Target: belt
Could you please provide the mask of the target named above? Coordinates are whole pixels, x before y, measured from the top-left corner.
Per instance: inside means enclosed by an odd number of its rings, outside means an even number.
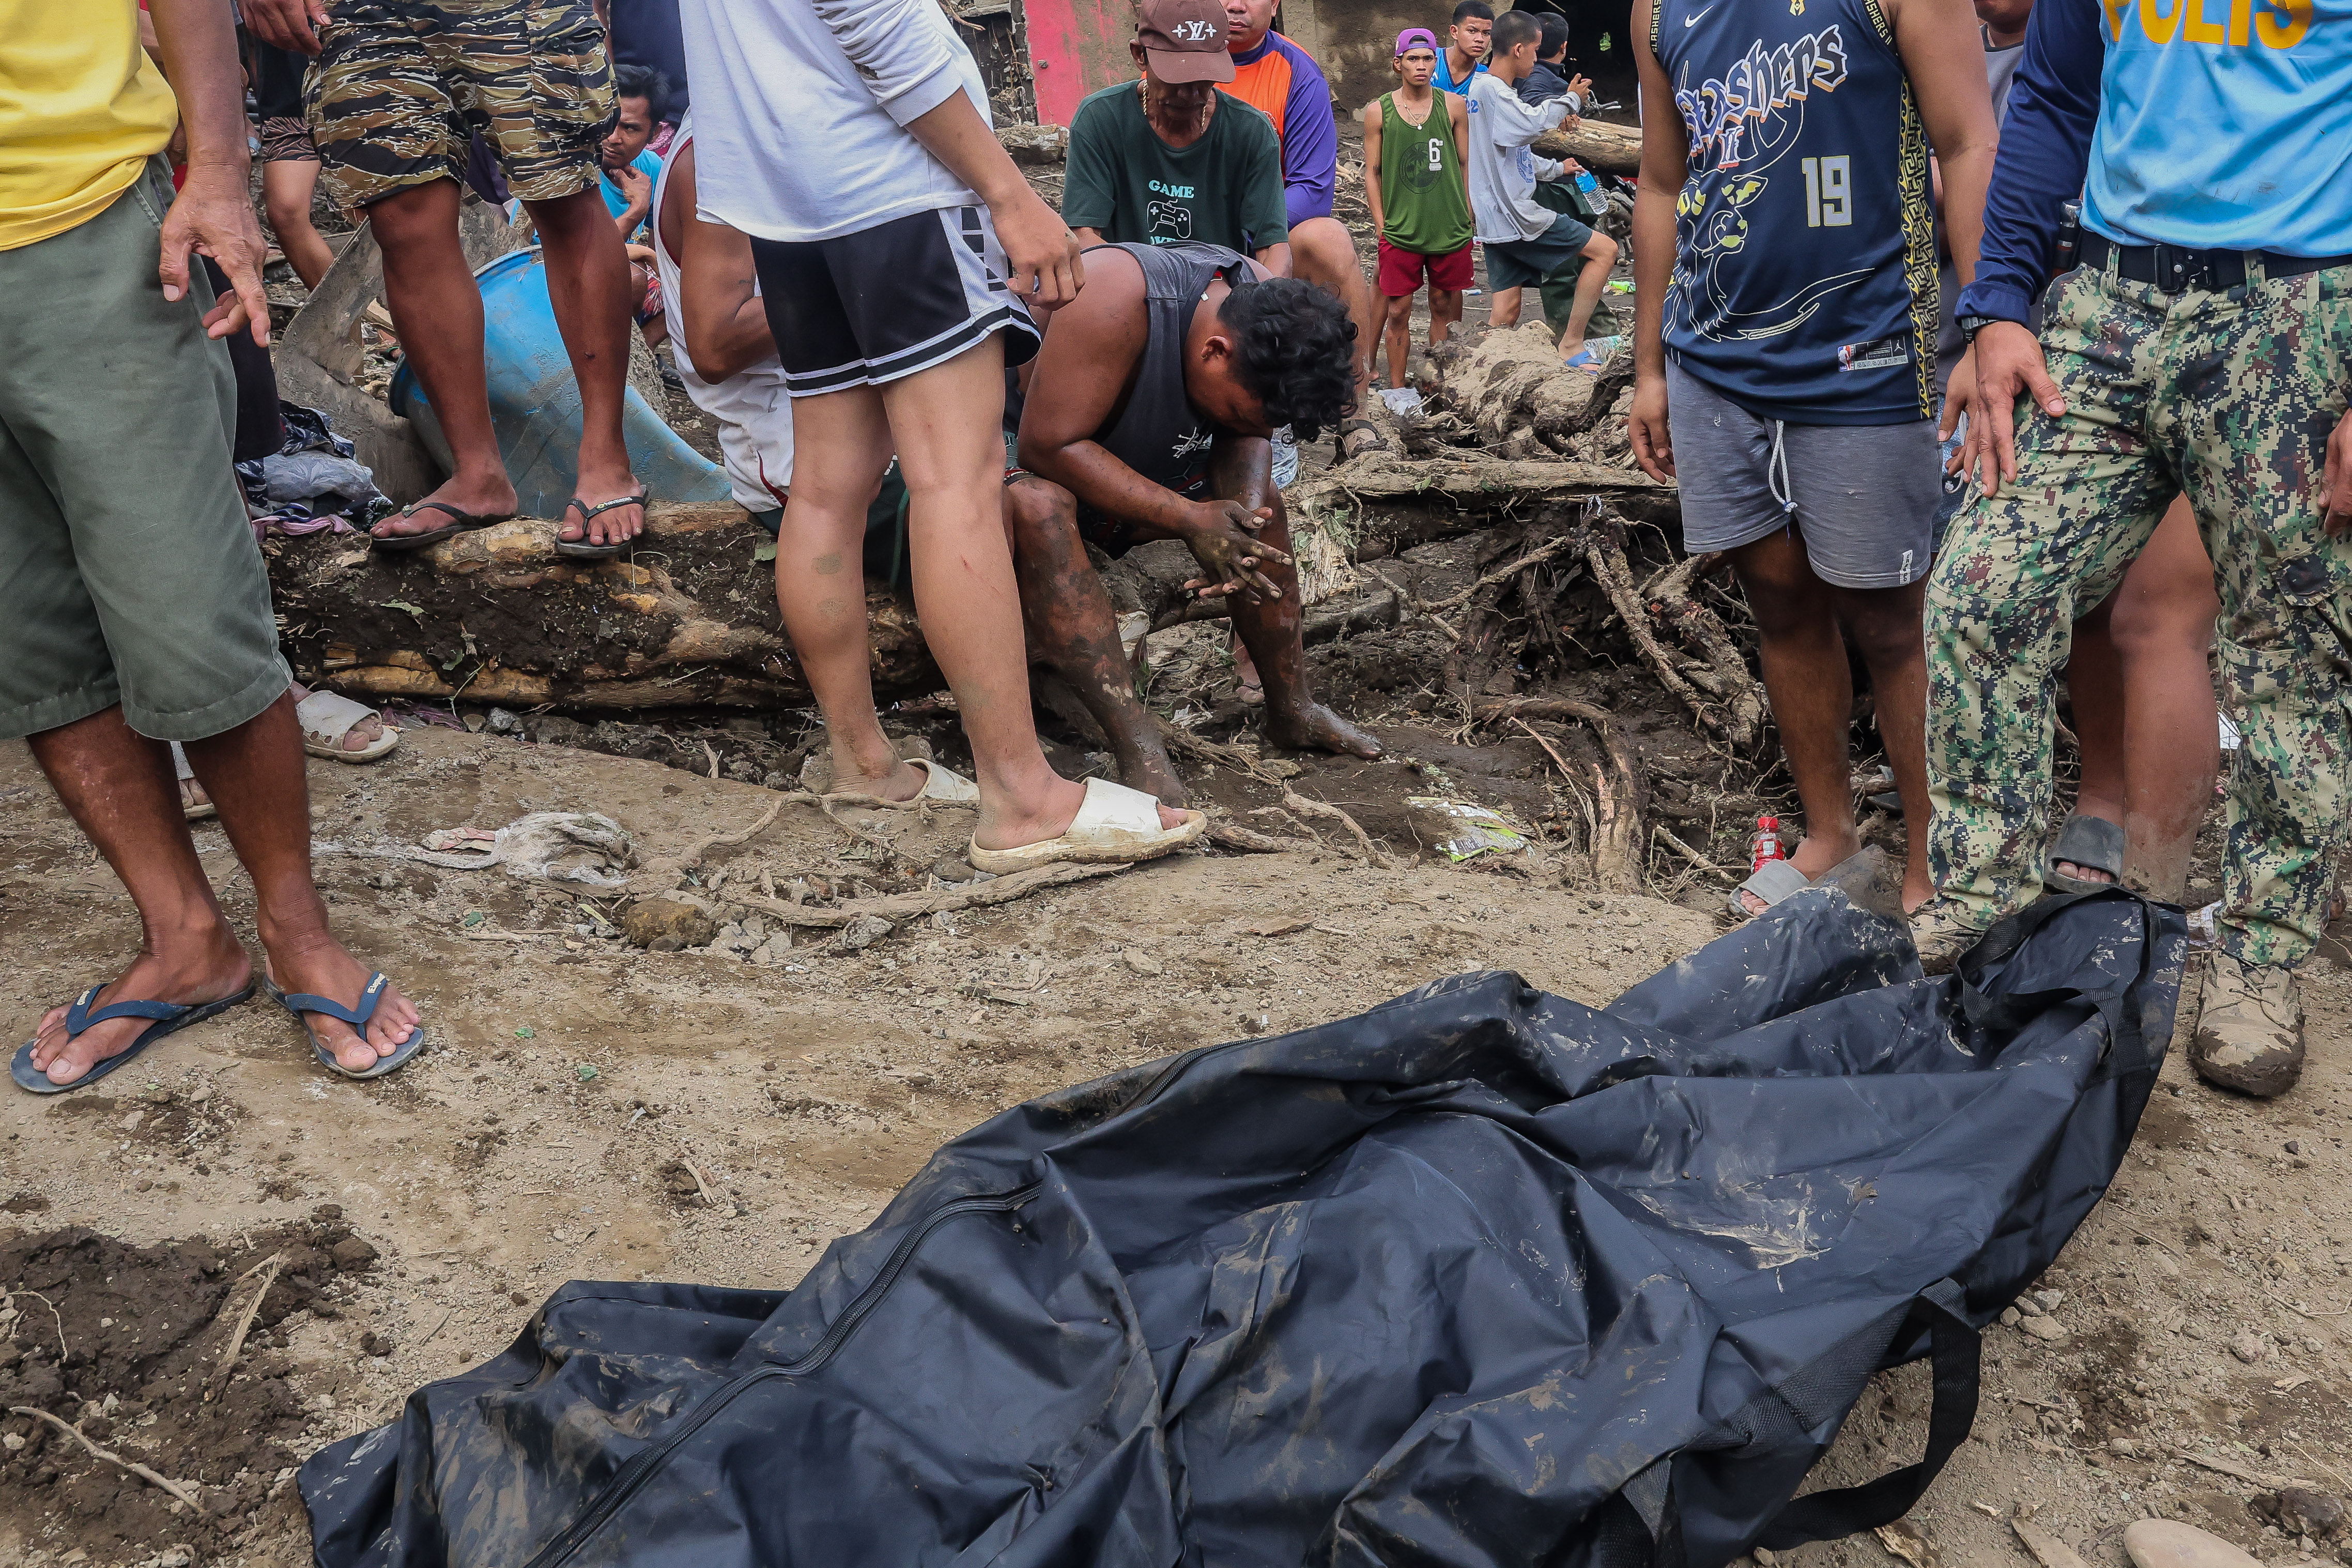
[[[2166,245],[2120,246],[2087,229],[2080,237],[2080,263],[2102,269],[2111,253],[2116,260],[2118,274],[2126,279],[2155,287],[2163,292],[2176,294],[2197,289],[2218,292],[2242,286],[2248,281],[2248,258],[2258,258],[2267,278],[2288,278],[2352,265],[2352,255],[2315,258],[2287,257],[2274,252],[2191,248]]]

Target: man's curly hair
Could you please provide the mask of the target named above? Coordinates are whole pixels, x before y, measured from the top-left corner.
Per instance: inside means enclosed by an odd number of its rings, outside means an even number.
[[[1235,285],[1218,309],[1219,321],[1231,329],[1237,346],[1235,374],[1243,387],[1262,402],[1270,426],[1289,426],[1299,442],[1314,441],[1325,426],[1337,426],[1352,412],[1355,400],[1355,326],[1339,299],[1299,279],[1273,278]]]

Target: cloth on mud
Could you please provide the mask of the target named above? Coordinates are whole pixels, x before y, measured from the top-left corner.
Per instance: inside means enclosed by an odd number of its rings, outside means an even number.
[[[2116,891],[2046,900],[1990,934],[1950,977],[1922,980],[1905,927],[1822,887],[1802,892],[1595,1011],[1496,973],[1447,978],[1360,1016],[1284,1037],[1205,1047],[1019,1106],[945,1146],[866,1231],[840,1240],[791,1293],[655,1283],[570,1283],[501,1357],[415,1394],[399,1422],[323,1449],[300,1472],[321,1568],[437,1564],[1347,1564],[1724,1563],[1759,1541],[1777,1548],[1898,1518],[1964,1436],[1975,1408],[1976,1331],[2039,1276],[2106,1186],[2136,1126],[2168,1038],[2185,939],[2180,913]],[[1866,1486],[1789,1500],[1874,1370],[1932,1351],[1937,1386],[1925,1460]]]

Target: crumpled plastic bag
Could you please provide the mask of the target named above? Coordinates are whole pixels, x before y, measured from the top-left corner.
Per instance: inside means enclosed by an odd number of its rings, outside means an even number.
[[[1514,853],[1528,847],[1523,829],[1490,808],[1462,801],[1440,797],[1420,796],[1404,799],[1410,824],[1419,840],[1458,862],[1489,852]]]
[[[275,509],[299,504],[307,506],[314,516],[328,510],[363,513],[383,498],[373,480],[372,469],[355,460],[315,450],[271,455],[261,459],[264,503]],[[322,508],[318,504],[322,498],[333,498],[344,504]]]
[[[623,887],[625,868],[635,863],[634,837],[615,820],[598,813],[544,812],[530,814],[499,829],[457,828],[435,831],[422,839],[422,848],[402,850],[404,858],[450,868],[474,870],[498,867],[517,879],[573,882],[599,888]]]

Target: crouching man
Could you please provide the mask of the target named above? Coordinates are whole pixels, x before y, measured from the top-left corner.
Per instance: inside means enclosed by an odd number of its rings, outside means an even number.
[[[1184,788],[1135,691],[1107,593],[1084,548],[1090,542],[1116,559],[1139,542],[1181,539],[1202,567],[1202,592],[1231,597],[1234,624],[1264,680],[1267,737],[1277,745],[1376,757],[1381,744],[1315,700],[1307,683],[1299,596],[1281,495],[1271,480],[1271,431],[1289,424],[1304,442],[1346,416],[1355,397],[1355,331],[1343,303],[1308,283],[1275,277],[1231,249],[1202,244],[1121,244],[1087,251],[1086,290],[1053,315],[1018,417],[1017,466],[1007,472],[1006,515],[1029,634],[1045,659],[1075,690],[1111,742],[1124,783],[1181,805]]]

